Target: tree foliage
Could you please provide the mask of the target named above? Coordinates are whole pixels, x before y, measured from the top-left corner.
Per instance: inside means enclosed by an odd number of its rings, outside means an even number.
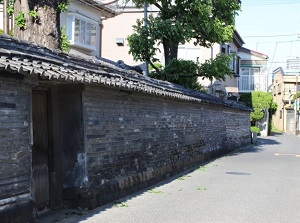
[[[264,111],[266,108],[271,110],[269,111],[273,112],[276,111],[277,107],[277,104],[273,102],[273,97],[270,93],[259,91],[254,91],[251,93],[252,101],[252,105],[254,110],[250,115],[250,121],[257,121],[263,118],[264,116]]]
[[[229,66],[230,60],[231,60],[230,56],[222,54],[221,55],[217,55],[215,59],[210,59],[205,61],[199,68],[199,76],[204,77],[202,78],[207,78],[212,81],[214,78],[221,81],[225,81],[225,77],[228,76],[232,77],[232,71]]]
[[[192,66],[187,69],[197,71],[190,74],[191,78],[196,80],[195,73],[199,76],[208,77],[210,80],[214,78],[223,80],[230,71],[221,65],[229,61],[224,57],[220,57],[213,61],[207,61],[202,68],[195,68],[194,64],[187,62],[184,66],[182,61],[179,60],[175,62],[177,58],[179,44],[184,44],[188,42],[192,42],[196,45],[205,47],[209,47],[216,43],[220,43],[232,41],[234,29],[234,16],[236,11],[240,9],[239,1],[225,0],[176,0],[172,1],[168,0],[150,0],[146,3],[155,5],[160,10],[156,17],[150,15],[146,20],[139,19],[134,27],[134,33],[127,37],[130,49],[129,53],[132,54],[134,59],[147,62],[155,69],[155,63],[160,62],[156,56],[160,51],[160,46],[162,46],[164,51],[165,69],[168,69],[168,65],[176,63],[186,68],[187,63]],[[132,0],[139,7],[143,6],[145,0]],[[182,78],[188,78],[185,71],[177,70],[178,75],[182,75]],[[161,79],[166,79],[165,74],[161,73]],[[159,69],[156,69],[156,76],[159,76]],[[172,79],[178,79],[178,77],[170,78]]]
[[[293,95],[293,100],[294,100],[300,97],[300,91],[297,92],[297,93]]]
[[[202,89],[201,85],[197,82],[197,78],[196,74],[199,72],[199,68],[198,64],[193,61],[187,60],[181,60],[173,59],[170,63],[166,65],[164,69],[158,72],[155,71],[150,74],[151,77],[158,79],[164,80],[184,86],[184,87],[193,89],[200,90]],[[181,71],[180,73],[177,71]]]
[[[250,120],[253,126],[254,124],[255,126],[255,122],[262,119],[263,118],[265,113],[264,112],[266,108],[270,111],[269,112],[271,117],[276,112],[277,108],[277,104],[273,101],[273,97],[270,93],[259,91],[254,91],[248,94],[242,94],[240,98],[240,101],[244,102],[249,107],[253,108],[253,112],[250,113]]]
[[[150,76],[159,79],[164,80],[178,84],[179,84],[187,88],[198,90],[203,90],[203,88],[197,81],[198,77],[207,78],[211,81],[214,77],[218,80],[225,80],[224,74],[231,76],[232,72],[229,66],[230,57],[226,55],[218,55],[215,59],[211,59],[207,60],[202,64],[200,65],[198,61],[196,62],[190,60],[174,59],[161,70],[152,72]]]

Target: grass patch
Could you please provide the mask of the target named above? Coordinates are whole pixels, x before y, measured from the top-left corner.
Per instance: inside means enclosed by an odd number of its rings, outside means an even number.
[[[273,126],[272,125],[271,133],[284,133],[284,132],[278,129],[277,129]]]
[[[205,187],[197,187],[196,190],[207,190],[207,188]]]
[[[181,176],[183,177],[178,177],[177,180],[185,180],[185,177]]]
[[[204,166],[200,166],[198,169],[198,171],[206,171],[206,167]]]
[[[116,203],[112,206],[115,207],[122,208],[126,207],[130,207],[129,206],[127,203],[123,202],[120,202]]]
[[[150,190],[149,190],[146,192],[153,194],[163,194],[163,192],[158,190],[152,189]]]

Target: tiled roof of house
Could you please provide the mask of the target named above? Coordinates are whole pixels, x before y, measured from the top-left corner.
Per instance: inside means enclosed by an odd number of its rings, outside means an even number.
[[[256,56],[261,58],[267,60],[269,59],[268,55],[266,55],[262,53],[255,51],[242,47],[238,49],[239,52],[243,52],[248,54]]]
[[[88,59],[63,53],[59,50],[53,50],[6,35],[0,35],[0,71],[5,70],[11,73],[19,73],[26,76],[31,75],[38,76],[43,79],[51,81],[59,81],[101,85],[116,88],[138,91],[159,96],[168,97],[189,101],[202,102],[216,104],[233,107],[243,110],[250,110],[244,104],[225,101],[213,96],[200,92],[184,88],[184,87],[164,81],[153,79],[133,71],[123,70],[117,67],[99,60],[93,57]]]

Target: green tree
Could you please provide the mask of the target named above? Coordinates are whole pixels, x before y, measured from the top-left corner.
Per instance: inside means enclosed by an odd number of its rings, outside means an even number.
[[[211,46],[215,43],[227,42],[232,40],[234,29],[234,22],[235,12],[240,9],[239,1],[225,0],[176,0],[172,1],[168,0],[150,0],[146,3],[155,5],[160,10],[157,17],[150,16],[144,21],[139,19],[134,27],[134,33],[128,37],[130,52],[133,55],[134,59],[147,62],[155,69],[154,63],[160,61],[155,57],[159,51],[160,44],[164,50],[165,65],[166,69],[170,63],[174,63],[174,59],[177,59],[178,49],[179,44],[184,44],[191,41],[196,45],[207,47]],[[132,0],[138,7],[142,7],[145,0]],[[222,75],[221,79],[224,79],[227,73],[217,73],[211,74],[210,72],[209,77],[213,77],[216,75]],[[199,72],[192,74],[194,79],[195,75],[209,74],[207,72]],[[222,62],[217,59],[216,64]],[[155,71],[160,74],[159,69]],[[145,21],[147,26],[143,25]],[[201,70],[207,70],[205,67]]]
[[[166,65],[164,69],[158,71],[154,71],[149,75],[152,77],[172,82],[184,86],[184,87],[199,90],[203,90],[203,88],[197,81],[198,77],[207,78],[212,81],[214,79],[225,81],[225,75],[231,76],[232,72],[229,66],[230,57],[225,55],[218,55],[214,60],[208,59],[204,63],[200,65],[199,62],[190,61],[190,60],[173,59],[170,63]]]
[[[268,109],[269,113],[269,123],[272,123],[272,117],[275,113],[277,109],[277,104],[273,101],[273,97],[270,93],[259,91],[254,91],[248,94],[242,94],[240,98],[240,101],[244,102],[248,106],[253,108],[253,110],[250,114],[250,116],[251,126],[255,126],[257,121],[261,120],[264,116],[265,114],[264,112],[266,108]],[[256,129],[254,128],[252,127],[252,129]],[[271,127],[271,125],[268,126]]]

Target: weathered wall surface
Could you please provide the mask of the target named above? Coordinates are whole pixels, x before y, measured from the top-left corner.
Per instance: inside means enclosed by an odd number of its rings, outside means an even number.
[[[85,204],[92,208],[104,203],[146,187],[179,172],[192,165],[203,162],[217,155],[236,149],[240,146],[250,144],[250,131],[249,112],[218,105],[198,102],[191,102],[147,95],[137,92],[115,90],[86,86],[86,90],[83,94],[83,100],[85,131],[85,147],[88,177],[88,185],[82,192],[81,204]]]
[[[28,87],[23,86],[17,82],[13,83],[5,83],[0,81],[0,164],[0,216],[1,222],[24,222],[24,220],[29,221],[33,219],[33,206],[31,196],[31,160],[30,137],[29,127],[30,107],[30,91]]]

